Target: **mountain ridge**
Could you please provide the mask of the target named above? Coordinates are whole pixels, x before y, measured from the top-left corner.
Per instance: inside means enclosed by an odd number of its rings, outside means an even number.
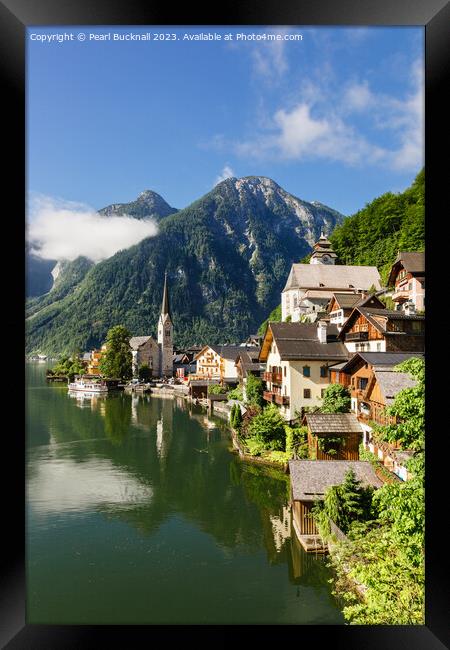
[[[254,330],[262,319],[279,302],[279,295],[292,263],[308,253],[322,230],[328,235],[344,219],[343,215],[326,206],[309,203],[287,192],[273,180],[266,177],[227,178],[189,206],[160,218],[158,234],[122,251],[88,269],[84,277],[71,292],[55,302],[47,302],[40,310],[38,303],[27,325],[27,350],[54,353],[98,346],[112,325],[122,323],[135,335],[154,332],[159,313],[164,273],[167,269],[175,329],[175,344],[237,342]]]

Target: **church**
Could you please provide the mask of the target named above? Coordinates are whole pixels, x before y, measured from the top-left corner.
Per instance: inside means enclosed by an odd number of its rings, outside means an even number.
[[[161,311],[158,322],[158,328],[157,341],[151,336],[140,336],[132,337],[129,342],[132,352],[132,360],[133,376],[137,377],[139,369],[142,365],[148,365],[151,371],[153,377],[173,377],[173,323],[170,311],[169,298],[166,272],[165,277]]]
[[[372,286],[377,290],[381,290],[381,281],[379,273],[375,266],[348,266],[336,264],[337,260],[337,255],[333,249],[331,243],[322,231],[319,239],[314,245],[309,264],[293,264],[286,283],[281,295],[282,321],[290,320],[294,322],[307,319],[314,321],[318,316],[320,312],[324,312],[329,301],[335,293],[366,294]]]

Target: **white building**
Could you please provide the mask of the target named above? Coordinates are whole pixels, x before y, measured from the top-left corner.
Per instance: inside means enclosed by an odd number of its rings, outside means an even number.
[[[336,265],[336,253],[332,250],[331,243],[322,235],[314,247],[309,264],[293,264],[281,296],[282,316],[282,322],[290,317],[293,322],[298,322],[305,314],[312,315],[325,311],[328,302],[335,292],[353,294],[367,292],[372,286],[377,290],[381,290],[381,280],[377,268],[373,266],[352,266]]]

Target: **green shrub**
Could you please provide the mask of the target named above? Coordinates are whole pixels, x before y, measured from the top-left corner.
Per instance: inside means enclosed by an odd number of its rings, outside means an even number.
[[[259,414],[252,419],[248,426],[248,432],[251,437],[257,439],[264,445],[266,449],[283,451],[285,446],[285,422],[278,409],[274,404],[270,404]]]
[[[219,385],[214,384],[208,386],[208,394],[213,395],[225,394],[228,390],[226,388]]]
[[[243,401],[243,393],[241,387],[237,387],[237,388],[230,390],[227,394],[228,399],[231,400],[235,399],[233,400]]]

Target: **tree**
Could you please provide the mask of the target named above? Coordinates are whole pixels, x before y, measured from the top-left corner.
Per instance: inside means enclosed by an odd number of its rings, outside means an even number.
[[[118,325],[109,329],[106,340],[106,350],[102,355],[99,364],[99,368],[102,375],[111,378],[126,379],[130,379],[132,375],[132,355],[129,343],[130,335],[129,331],[123,325]]]
[[[257,405],[263,407],[264,403],[263,396],[263,387],[262,380],[252,374],[248,374],[245,390],[247,399],[249,403]]]
[[[66,356],[62,356],[54,367],[53,370],[53,374],[66,376],[70,380],[68,381],[73,381],[75,375],[79,374],[83,374],[85,370],[85,364],[81,361],[77,355],[72,355],[72,357]]]
[[[322,406],[320,410],[324,413],[346,413],[350,412],[351,402],[351,398],[348,389],[340,384],[330,384],[325,390]]]
[[[146,382],[150,381],[150,380],[152,376],[152,372],[148,364],[145,364],[141,365],[138,371],[138,375],[140,380],[142,380]]]
[[[283,450],[285,446],[285,422],[280,413],[278,408],[273,404],[269,404],[263,411],[252,419],[248,426],[248,434],[263,444],[267,449],[276,450]]]

